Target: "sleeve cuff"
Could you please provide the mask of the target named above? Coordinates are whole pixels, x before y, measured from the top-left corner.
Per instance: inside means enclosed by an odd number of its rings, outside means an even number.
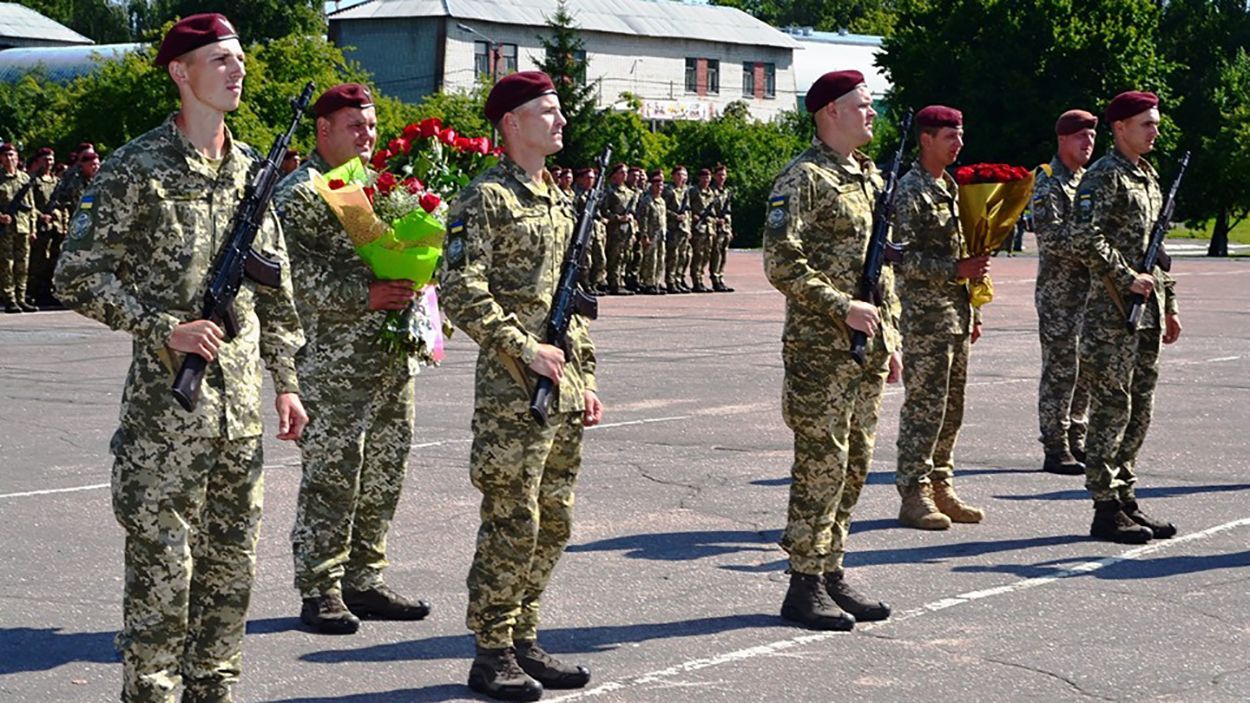
[[[271,372],[275,388],[275,393],[279,395],[290,393],[300,395],[300,390],[297,374],[293,362],[285,359],[280,368],[271,368]]]
[[[522,362],[528,366],[537,356],[539,345],[538,340],[531,335],[527,334],[522,343],[518,356]]]
[[[136,336],[146,340],[153,346],[160,348],[168,346],[174,328],[180,324],[180,319],[165,313],[152,313],[150,319],[144,320],[136,331]]]

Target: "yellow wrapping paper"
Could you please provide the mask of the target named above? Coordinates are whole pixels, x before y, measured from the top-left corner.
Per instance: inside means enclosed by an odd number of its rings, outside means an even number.
[[[969,251],[969,256],[979,256],[989,254],[1000,248],[1007,237],[1011,235],[1017,221],[1027,207],[1032,191],[1034,179],[1031,173],[1028,178],[1004,183],[977,183],[960,186],[958,201],[959,213]],[[978,308],[992,301],[994,296],[992,280],[988,276],[982,279],[969,282],[972,305]]]

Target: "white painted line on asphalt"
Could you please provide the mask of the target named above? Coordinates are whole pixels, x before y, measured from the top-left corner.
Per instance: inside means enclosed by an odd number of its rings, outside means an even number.
[[[37,496],[64,493],[83,491],[109,487],[110,483],[104,483],[100,484],[96,484],[73,487],[56,489],[51,489],[32,491],[4,494],[0,494],[0,499]]]
[[[652,418],[612,423],[604,423],[587,429],[591,430],[648,424],[684,420],[693,418],[693,416],[685,415],[687,416],[672,416],[668,417]]]
[[[1070,577],[1089,574],[1113,565],[1133,560],[1183,544],[1200,540],[1222,532],[1250,525],[1249,517],[1215,526],[1202,531],[1167,540],[1161,540],[1128,550],[1118,555],[1056,569],[1053,575],[1020,580],[1001,586],[944,598],[894,615],[886,621],[857,625],[856,630],[869,630],[887,626],[943,610],[991,597],[1015,593],[1050,584]],[[673,683],[671,677],[731,663],[772,655],[790,649],[839,637],[854,636],[836,632],[813,632],[782,640],[699,659],[695,659],[630,678],[606,682],[595,687],[565,695],[543,699],[551,702],[593,697],[654,683]]]

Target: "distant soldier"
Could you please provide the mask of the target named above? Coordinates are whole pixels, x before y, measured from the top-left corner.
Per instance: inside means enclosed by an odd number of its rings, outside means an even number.
[[[1132,91],[1117,95],[1103,113],[1113,133],[1114,147],[1085,173],[1078,187],[1072,217],[1072,244],[1091,273],[1080,344],[1080,362],[1090,386],[1089,426],[1086,447],[1086,486],[1094,500],[1095,515],[1090,530],[1091,537],[1132,544],[1175,536],[1175,525],[1151,518],[1142,511],[1135,497],[1136,461],[1151,420],[1161,345],[1177,342],[1182,332],[1173,280],[1161,269],[1138,271],[1163,202],[1157,174],[1144,155],[1152,151],[1159,132],[1158,98],[1152,93]],[[1138,331],[1127,330],[1126,303],[1132,293],[1147,297]]]
[[[544,688],[579,688],[589,683],[590,670],[552,658],[537,642],[540,600],[570,534],[574,501],[574,484],[580,467],[583,428],[598,425],[604,409],[596,393],[596,359],[586,320],[573,316],[566,350],[543,342],[544,327],[574,226],[572,207],[542,168],[545,158],[561,149],[564,120],[551,78],[537,70],[512,74],[496,83],[486,100],[485,113],[502,137],[504,155],[499,164],[477,177],[451,204],[441,292],[445,311],[480,347],[476,373],[470,477],[482,494],[480,530],[468,579],[469,601],[466,622],[476,639],[476,655],[469,674],[469,687],[496,699],[538,700]],[[557,384],[548,421],[542,426],[529,417],[529,390],[541,374]]]
[[[35,157],[28,165],[27,172],[36,183],[33,188],[36,224],[36,235],[31,248],[27,292],[30,302],[37,307],[60,307],[53,294],[52,278],[64,236],[64,217],[62,211],[54,206],[52,195],[58,183],[58,179],[52,173],[55,166],[55,153],[49,146],[37,150]]]
[[[885,382],[897,382],[901,371],[898,328],[899,307],[889,267],[882,271],[880,306],[855,300],[873,226],[873,207],[883,184],[871,159],[857,149],[872,140],[875,111],[861,72],[839,71],[822,75],[807,93],[804,103],[816,122],[813,144],[779,174],[769,199],[764,237],[764,266],[769,281],[787,297],[782,356],[785,368],[781,414],[794,435],[794,458],[786,529],[781,544],[789,556],[790,583],[781,611],[784,618],[817,630],[849,630],[857,623],[889,617],[888,605],[864,597],[846,582],[843,561],[852,511],[858,500],[870,466]],[[850,355],[852,329],[868,335],[866,362],[861,367]]]
[[[197,14],[173,24],[154,58],[177,85],[181,106],[164,123],[116,150],[80,200],[54,281],[64,304],[133,338],[133,357],[122,398],[121,425],[113,437],[112,508],[125,533],[124,627],[116,639],[123,665],[122,702],[172,703],[181,684],[183,701],[228,703],[241,672],[242,646],[254,576],[263,494],[261,360],[273,374],[280,440],[297,440],[307,419],[300,401],[293,355],[304,342],[294,304],[284,241],[275,219],[266,215],[253,245],[257,252],[281,265],[281,286],[269,288],[244,280],[234,302],[240,333],[227,341],[219,324],[198,317],[207,275],[257,168],[255,151],[232,138],[223,117],[238,107],[245,73],[243,50],[232,25],[220,14]],[[209,361],[195,409],[184,411],[170,391],[177,370],[188,353]]]
[[[625,164],[619,163],[612,166],[609,170],[610,187],[606,189],[602,209],[607,219],[607,292],[611,295],[632,295],[635,293],[624,286],[625,265],[634,235],[635,220],[631,207],[633,193],[625,183],[627,175],[627,168]]]
[[[665,188],[664,193],[667,220],[664,277],[667,293],[687,293],[691,292],[685,281],[685,276],[690,264],[690,246],[691,220],[689,194],[688,174],[685,166],[680,165],[672,170],[672,183]]]
[[[664,268],[667,218],[663,190],[663,173],[657,169],[649,175],[648,189],[640,199],[639,212],[639,237],[642,242],[642,250],[639,276],[640,292],[649,295],[661,295],[667,292],[664,286]]]
[[[39,309],[26,300],[30,246],[35,234],[36,217],[34,187],[26,187],[30,180],[30,176],[19,168],[20,157],[12,142],[0,145],[0,301],[3,305],[6,313],[34,312]],[[2,212],[16,203],[15,212],[11,215]]]
[[[596,294],[606,294],[606,257],[607,223],[602,202],[595,216],[591,241],[589,245],[589,258],[588,265],[583,272],[582,286]],[[574,173],[573,199],[577,216],[580,217],[586,207],[590,193],[596,183],[597,175],[595,168],[578,168]]]
[[[981,335],[980,311],[971,305],[969,282],[989,274],[989,256],[970,257],[958,214],[956,181],[944,170],[955,162],[964,143],[962,113],[946,106],[929,106],[916,113],[919,156],[914,166],[898,181],[893,236],[907,248],[900,270],[898,290],[902,305],[901,328],[904,342],[905,392],[898,434],[896,484],[902,498],[899,520],[905,526],[934,530],[949,529],[951,522],[978,523],[985,513],[964,503],[954,491],[954,449],[963,417],[969,350]]]
[[[561,170],[558,182],[560,188],[565,194],[571,198],[574,194],[573,186],[575,178],[575,173],[574,169],[570,167]]]
[[[643,239],[640,229],[640,224],[642,219],[641,204],[648,187],[646,174],[641,166],[632,166],[625,184],[630,188],[632,196],[628,208],[634,219],[634,234],[626,257],[625,270],[623,278],[627,288],[636,293],[641,290],[640,274]]]
[[[729,246],[733,239],[732,218],[732,195],[726,184],[727,176],[727,167],[723,164],[717,164],[713,174],[712,187],[717,196],[716,218],[714,226],[714,235],[709,260],[709,274],[713,291],[720,292],[733,292],[733,288],[724,284],[724,272]]]
[[[692,253],[690,272],[693,292],[707,293],[713,290],[704,285],[704,272],[708,270],[711,257],[711,252],[715,239],[715,228],[717,203],[717,194],[711,186],[712,173],[710,169],[704,168],[699,171],[697,185],[690,191],[690,206],[693,217],[692,224]]]
[[[92,143],[84,142],[75,151],[70,153],[69,168],[62,176],[53,194],[52,198],[57,207],[64,208],[71,212],[76,208],[82,195],[100,168],[100,158]]]
[[[282,174],[288,175],[298,169],[302,161],[302,157],[299,151],[290,147],[285,153],[281,166]]]
[[[366,86],[350,82],[329,88],[315,102],[317,148],[303,165],[280,182],[274,197],[290,250],[296,303],[308,340],[297,356],[297,367],[311,420],[300,443],[302,471],[295,522],[291,533],[295,585],[301,596],[301,621],[320,633],[354,634],[362,619],[421,620],[431,611],[428,603],[398,594],[384,582],[383,572],[387,565],[387,536],[403,487],[413,438],[415,358],[392,353],[376,342],[389,311],[402,310],[416,297],[412,281],[378,280],[356,252],[351,238],[311,183],[312,171],[324,173],[357,158],[368,165],[376,142],[377,120],[371,93]]]
[[[1038,411],[1041,441],[1044,447],[1043,471],[1066,475],[1084,475],[1085,469],[1083,462],[1089,390],[1079,375],[1078,342],[1089,284],[1088,271],[1072,247],[1069,218],[1076,189],[1094,149],[1097,118],[1084,110],[1068,110],[1057,119],[1058,150],[1051,162],[1038,168],[1031,205],[1039,256],[1035,293],[1035,305],[1038,317],[1042,359]]]

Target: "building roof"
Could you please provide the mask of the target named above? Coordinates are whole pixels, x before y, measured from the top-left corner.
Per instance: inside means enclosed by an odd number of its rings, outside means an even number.
[[[755,46],[798,48],[798,43],[793,38],[735,8],[676,2],[672,0],[578,0],[569,6],[576,22],[583,31],[627,35],[697,40]],[[330,14],[330,21],[339,21],[407,17],[444,17],[502,24],[542,27],[557,10],[557,0],[370,0]]]
[[[79,76],[90,73],[96,68],[98,59],[113,60],[121,58],[124,54],[144,48],[146,44],[136,43],[57,47],[15,48],[0,50],[0,82],[13,83],[32,70],[39,68],[48,80],[59,83],[69,83]]]
[[[810,27],[796,27],[792,26],[780,29],[801,42],[813,42],[860,46],[869,46],[878,47],[882,45],[883,37],[876,35],[867,35],[855,34],[844,31],[833,32],[817,31]]]
[[[15,3],[0,3],[0,46],[23,46],[88,45],[94,42],[90,39],[58,23],[34,10]]]

